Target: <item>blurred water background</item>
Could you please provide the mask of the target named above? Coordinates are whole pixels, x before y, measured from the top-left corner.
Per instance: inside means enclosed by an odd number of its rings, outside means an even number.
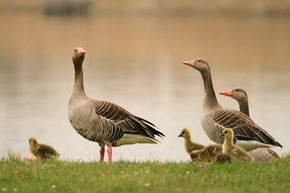
[[[87,52],[84,64],[85,88],[88,96],[97,99],[110,101],[120,105],[132,113],[155,123],[166,136],[163,141],[164,146],[145,144],[131,145],[113,148],[113,160],[156,160],[185,161],[190,159],[183,149],[183,139],[177,137],[181,129],[186,127],[190,129],[193,140],[206,145],[212,143],[202,130],[200,123],[201,110],[204,93],[202,80],[199,72],[182,64],[183,60],[191,60],[198,57],[205,58],[210,64],[216,93],[236,87],[244,88],[248,93],[250,105],[250,112],[252,119],[266,130],[284,146],[284,150],[275,150],[280,156],[290,151],[290,104],[290,1],[229,1],[167,1],[163,0],[153,1],[131,0],[113,1],[56,1],[16,0],[14,1],[0,1],[1,46],[0,51],[0,156],[7,156],[8,149],[25,156],[30,156],[28,140],[32,135],[42,143],[50,144],[59,151],[62,159],[94,161],[99,159],[99,145],[86,140],[76,133],[69,123],[67,116],[67,107],[73,84],[74,72],[71,58],[73,50],[76,46],[82,46]],[[216,94],[220,104],[226,107],[238,109],[238,104],[233,99]]]

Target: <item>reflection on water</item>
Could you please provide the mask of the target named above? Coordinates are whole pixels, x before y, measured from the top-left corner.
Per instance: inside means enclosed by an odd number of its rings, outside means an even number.
[[[99,146],[82,138],[72,128],[67,117],[67,104],[72,90],[74,73],[71,58],[74,47],[81,46],[88,50],[84,64],[85,86],[87,94],[93,98],[110,101],[119,104],[134,114],[142,117],[156,124],[165,135],[164,146],[154,145],[131,145],[114,148],[113,159],[146,160],[166,160],[183,161],[189,158],[183,148],[183,139],[177,137],[182,128],[187,127],[192,133],[193,140],[205,144],[211,143],[200,126],[201,107],[203,99],[203,87],[200,73],[182,64],[182,60],[189,60],[198,57],[206,58],[210,64],[216,92],[240,86],[248,91],[251,117],[285,147],[282,151],[276,150],[280,155],[290,151],[290,143],[288,139],[290,135],[289,122],[290,107],[288,103],[290,94],[289,84],[290,80],[290,24],[289,19],[278,18],[274,19],[226,18],[207,18],[127,17],[92,17],[52,18],[34,14],[19,15],[1,13],[0,22],[4,26],[1,30],[0,79],[1,88],[0,103],[0,155],[7,155],[8,148],[23,155],[31,155],[28,146],[28,138],[35,135],[41,143],[48,143],[57,149],[64,159],[98,160]],[[232,99],[218,95],[218,99],[223,106],[238,109],[237,103]]]

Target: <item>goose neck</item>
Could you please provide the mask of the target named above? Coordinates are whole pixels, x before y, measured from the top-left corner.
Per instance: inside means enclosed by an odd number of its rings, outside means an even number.
[[[224,154],[229,153],[229,149],[232,144],[232,143],[231,139],[227,138],[225,138],[225,140],[222,146],[222,153]]]
[[[212,80],[210,72],[211,71],[207,72],[208,71],[201,73],[202,75],[203,80],[204,84],[204,88],[205,96],[203,104],[203,108],[206,109],[210,109],[218,107],[220,107],[220,106],[217,100],[213,86]]]
[[[244,113],[245,115],[250,116],[249,113],[249,109],[248,102],[246,99],[242,101],[238,101],[240,109],[240,112]]]
[[[82,66],[76,66],[75,64],[75,75],[73,91],[73,95],[84,96],[86,96],[84,89],[83,72]]]

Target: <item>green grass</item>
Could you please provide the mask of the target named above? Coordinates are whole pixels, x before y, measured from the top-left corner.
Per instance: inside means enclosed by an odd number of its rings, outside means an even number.
[[[7,158],[0,158],[0,192],[25,192],[29,193],[38,192],[117,192],[177,192],[278,192],[290,192],[290,156],[268,162],[259,162],[250,164],[239,162],[219,164],[215,163],[199,162],[161,162],[157,161],[151,162],[143,162],[117,161],[112,164],[92,162],[74,161],[52,160],[44,162],[39,161],[31,163],[23,160],[19,155],[10,154]]]

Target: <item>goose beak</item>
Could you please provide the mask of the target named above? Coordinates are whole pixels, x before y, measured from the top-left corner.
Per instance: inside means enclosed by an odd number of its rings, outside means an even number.
[[[194,65],[195,60],[191,61],[185,61],[182,63],[191,67],[195,66]]]
[[[219,94],[227,96],[231,96],[232,94],[232,90],[226,90],[228,91],[223,91],[219,93]]]
[[[221,133],[220,136],[224,136],[224,133]]]
[[[178,137],[182,137],[182,134],[179,134]]]
[[[85,55],[86,51],[83,49],[78,49],[77,52],[77,56],[80,57]]]

